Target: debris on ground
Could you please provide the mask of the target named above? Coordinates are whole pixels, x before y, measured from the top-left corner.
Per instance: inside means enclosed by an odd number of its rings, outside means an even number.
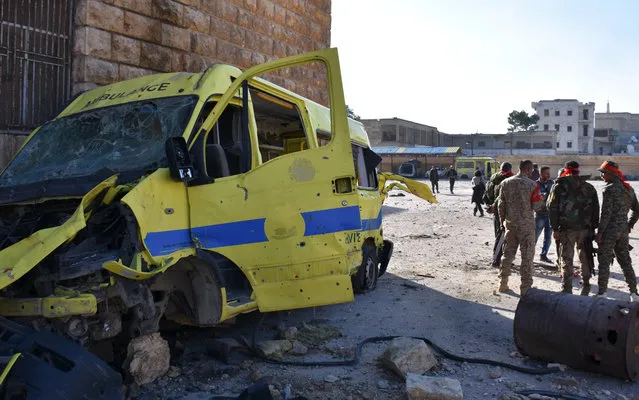
[[[432,377],[409,373],[406,378],[406,390],[409,400],[463,400],[463,393],[460,382],[456,379],[437,377]]]
[[[126,372],[138,386],[150,383],[159,377],[163,376],[168,372],[170,365],[170,352],[168,342],[160,336],[158,332],[142,336],[132,339],[128,345],[127,354],[127,358],[124,363],[123,367]]]
[[[437,360],[427,344],[422,340],[403,337],[392,340],[389,346],[382,355],[381,360],[383,365],[405,379],[408,373],[422,374],[428,371],[437,365]]]
[[[282,358],[284,354],[293,349],[293,344],[288,340],[266,340],[258,343],[257,347],[261,354],[266,357],[273,358]]]
[[[325,344],[334,339],[342,336],[341,331],[334,327],[328,326],[316,326],[304,323],[301,328],[300,328],[296,338],[305,345],[316,346]]]

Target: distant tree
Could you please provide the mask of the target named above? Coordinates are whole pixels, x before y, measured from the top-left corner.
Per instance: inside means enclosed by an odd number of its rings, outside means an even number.
[[[347,117],[351,118],[355,120],[360,120],[360,116],[356,115],[353,109],[346,105],[346,107]]]
[[[519,111],[513,110],[508,117],[508,122],[509,126],[508,131],[510,132],[533,131],[537,129],[537,123],[539,119],[539,116],[535,114],[529,115],[525,110]]]

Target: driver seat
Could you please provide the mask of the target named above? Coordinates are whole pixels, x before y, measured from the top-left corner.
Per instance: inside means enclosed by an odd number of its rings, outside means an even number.
[[[206,167],[207,175],[212,178],[220,178],[230,176],[229,166],[225,152],[222,146],[218,144],[207,144],[206,147]]]

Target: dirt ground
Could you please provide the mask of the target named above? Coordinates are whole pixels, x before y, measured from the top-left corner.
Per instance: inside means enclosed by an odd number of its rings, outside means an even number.
[[[357,296],[353,303],[266,314],[255,313],[238,318],[236,324],[223,330],[197,330],[164,334],[173,344],[172,373],[154,383],[133,391],[134,397],[191,400],[237,395],[255,380],[262,379],[271,384],[276,397],[303,396],[309,399],[406,399],[404,381],[380,365],[378,359],[388,344],[372,344],[364,347],[359,365],[346,367],[295,367],[270,364],[248,359],[237,365],[226,365],[210,356],[206,347],[213,336],[243,336],[249,340],[258,326],[257,340],[273,338],[279,329],[307,324],[318,327],[335,327],[341,335],[323,344],[321,340],[308,344],[309,352],[303,356],[283,356],[292,360],[333,360],[352,356],[353,350],[360,341],[371,336],[401,335],[427,337],[447,350],[466,357],[487,358],[520,365],[546,366],[523,359],[519,354],[513,340],[513,319],[518,300],[516,295],[496,295],[497,270],[490,266],[494,235],[491,215],[474,218],[470,201],[470,181],[457,181],[454,196],[448,193],[448,182],[441,181],[440,204],[430,204],[411,195],[387,198],[384,208],[384,232],[395,244],[395,251],[387,273],[380,279],[376,291]],[[563,372],[540,376],[528,375],[506,369],[457,362],[438,357],[440,364],[426,375],[451,377],[461,382],[465,399],[510,399],[509,395],[517,390],[538,389],[578,394],[590,399],[639,399],[639,384],[600,375],[569,369]],[[548,269],[538,262],[541,238],[536,249],[534,287],[555,291],[560,291],[559,272]],[[609,296],[626,300],[628,292],[619,267],[616,262],[612,269]],[[519,275],[515,272],[511,279],[511,288],[519,288]],[[639,265],[639,250],[632,253],[634,265]],[[548,257],[557,259],[553,243]],[[638,233],[632,233],[631,244],[639,239]],[[603,182],[593,182],[600,192]],[[580,282],[575,279],[575,293]]]

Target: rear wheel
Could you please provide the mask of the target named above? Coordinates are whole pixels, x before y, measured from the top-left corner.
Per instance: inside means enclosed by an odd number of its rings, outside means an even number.
[[[358,269],[356,274],[351,278],[353,289],[355,293],[366,293],[375,289],[379,273],[379,263],[377,255],[377,249],[372,245],[367,243],[362,246],[363,258],[362,263]]]

